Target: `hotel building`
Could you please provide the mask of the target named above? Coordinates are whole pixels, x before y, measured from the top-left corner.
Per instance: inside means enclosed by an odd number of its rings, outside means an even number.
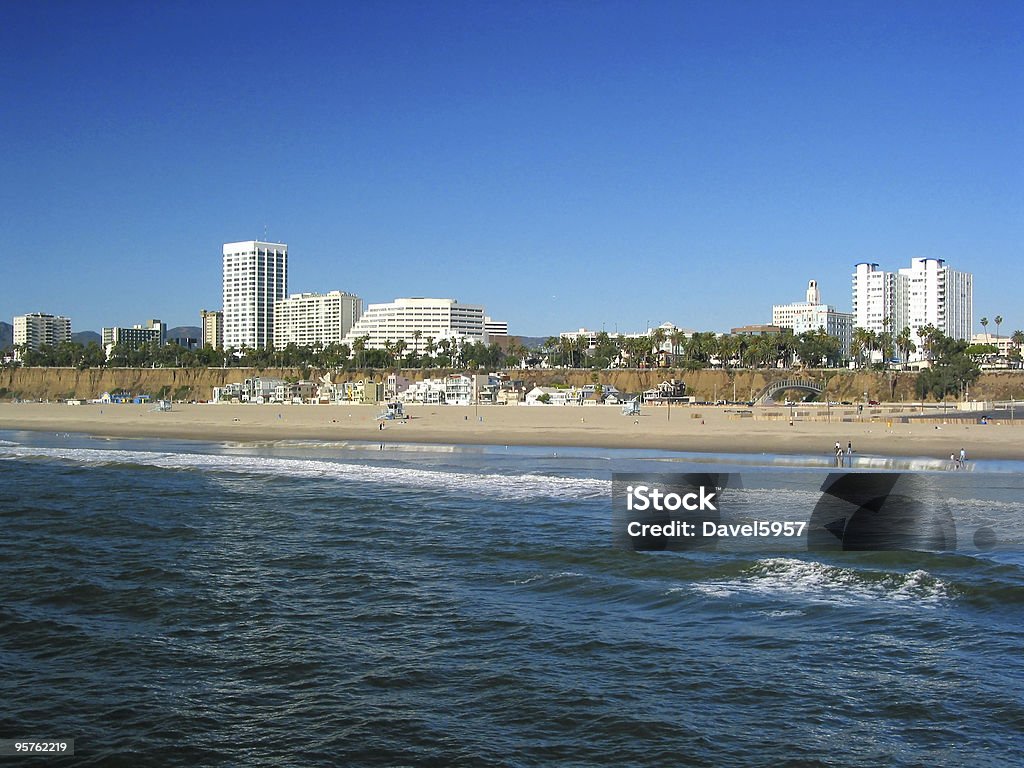
[[[826,334],[839,339],[842,356],[848,358],[850,354],[854,317],[852,313],[838,312],[835,307],[821,302],[819,289],[816,280],[809,280],[805,301],[773,306],[771,326],[790,329],[797,335],[809,331],[824,330]]]
[[[229,243],[223,245],[223,346],[239,350],[245,347],[256,348],[270,346],[274,340],[274,304],[287,296],[287,244],[271,243],[254,240]]]
[[[54,346],[71,340],[71,320],[66,317],[43,313],[32,313],[13,317],[13,343],[15,347],[15,357],[20,358],[22,347],[30,351],[37,351],[42,344]]]
[[[345,337],[344,342],[351,347],[358,338],[366,337],[365,349],[384,349],[387,345],[403,340],[409,350],[423,352],[429,339],[436,343],[442,339],[486,343],[488,339],[484,324],[484,306],[463,304],[451,299],[425,298],[397,298],[394,302],[369,305],[366,310]]]
[[[149,344],[163,345],[166,340],[166,324],[157,319],[151,319],[144,325],[135,325],[130,328],[116,327],[104,327],[101,332],[102,344],[109,358],[112,346],[120,345],[133,349],[137,349]]]
[[[274,310],[274,327],[273,342],[275,348],[280,349],[292,343],[301,346],[327,345],[342,342],[362,314],[362,301],[360,297],[339,291],[332,291],[326,294],[314,293],[293,294],[286,299],[276,302]]]

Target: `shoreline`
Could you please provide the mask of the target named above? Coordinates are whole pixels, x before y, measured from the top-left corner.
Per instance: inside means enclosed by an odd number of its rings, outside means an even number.
[[[640,417],[624,415],[615,407],[509,406],[407,406],[408,420],[387,421],[383,430],[378,427],[378,405],[334,405],[176,404],[169,412],[160,412],[147,405],[68,405],[60,403],[0,403],[0,429],[81,433],[100,437],[189,439],[207,441],[258,442],[285,440],[347,441],[455,445],[495,445],[660,450],[691,453],[732,454],[831,455],[838,440],[843,446],[852,441],[855,454],[945,460],[965,447],[969,459],[1024,460],[1024,432],[1015,424],[937,424],[924,422],[900,423],[882,416],[872,421],[795,421],[791,427],[787,418],[744,418],[718,407],[644,408]]]

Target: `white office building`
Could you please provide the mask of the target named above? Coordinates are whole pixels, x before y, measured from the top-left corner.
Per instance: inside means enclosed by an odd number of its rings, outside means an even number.
[[[809,331],[814,332],[822,328],[827,335],[837,338],[840,342],[841,352],[844,357],[849,357],[854,321],[854,314],[837,311],[835,307],[821,302],[819,289],[816,280],[811,279],[808,283],[805,301],[773,306],[772,313],[772,326],[790,329],[797,335]]]
[[[855,326],[879,333],[888,332],[896,335],[904,328],[911,328],[913,341],[919,350],[910,356],[912,361],[924,358],[919,330],[926,325],[932,325],[951,338],[966,340],[970,338],[973,312],[973,274],[951,269],[942,259],[914,258],[909,268],[902,268],[895,272],[881,271],[875,263],[857,263],[853,278],[853,305]]]
[[[43,313],[32,313],[13,317],[13,343],[15,347],[15,357],[20,358],[22,347],[30,351],[37,351],[41,345],[55,346],[71,340],[71,320],[66,317]]]
[[[332,291],[326,294],[314,293],[294,294],[276,303],[274,311],[274,326],[273,341],[275,349],[281,349],[292,343],[301,346],[327,346],[334,343],[341,343],[362,314],[362,300],[358,296],[340,291]]]
[[[429,341],[436,343],[445,338],[455,342],[488,342],[484,322],[484,306],[464,304],[452,299],[424,298],[398,298],[390,303],[370,304],[345,338],[345,343],[352,346],[356,340],[365,337],[365,349],[384,349],[389,344],[404,341],[408,350],[424,352]]]
[[[271,243],[253,240],[229,243],[223,245],[223,346],[239,350],[245,347],[257,348],[270,346],[274,340],[274,304],[287,296],[287,244]]]

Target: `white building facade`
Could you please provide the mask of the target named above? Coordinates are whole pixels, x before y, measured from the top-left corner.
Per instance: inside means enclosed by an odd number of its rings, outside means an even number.
[[[13,343],[15,347],[15,358],[20,357],[20,349],[24,347],[31,351],[37,351],[42,344],[54,346],[71,340],[71,322],[69,318],[62,316],[43,313],[31,313],[13,317]]]
[[[362,301],[360,297],[340,291],[332,291],[326,294],[314,293],[294,294],[285,299],[276,302],[274,310],[274,325],[273,342],[275,348],[281,349],[291,343],[301,346],[340,344],[362,315]]]
[[[911,355],[911,360],[923,360],[922,341],[919,331],[923,326],[932,325],[949,337],[960,340],[970,340],[973,318],[973,274],[952,269],[942,259],[914,258],[909,268],[902,268],[895,272],[882,271],[873,263],[857,263],[853,277],[853,305],[855,326],[879,333],[888,332],[896,334],[908,327],[918,351]]]
[[[239,350],[245,347],[269,347],[274,341],[274,317],[275,303],[287,296],[287,244],[271,243],[254,240],[223,244],[223,346]]]
[[[435,343],[445,338],[457,342],[488,342],[484,322],[484,306],[463,304],[451,299],[423,298],[399,298],[390,303],[370,304],[343,340],[351,346],[359,339],[365,337],[365,349],[385,349],[387,345],[402,341],[406,344],[408,350],[423,352],[430,339]]]
[[[809,331],[813,332],[822,329],[828,335],[839,339],[842,356],[849,358],[855,316],[851,313],[840,312],[833,306],[821,303],[820,293],[816,280],[809,280],[805,301],[782,305],[773,305],[771,325],[782,328],[792,329],[795,335]]]

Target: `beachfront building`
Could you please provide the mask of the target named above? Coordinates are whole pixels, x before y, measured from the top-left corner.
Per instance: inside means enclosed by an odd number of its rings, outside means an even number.
[[[384,395],[386,399],[393,400],[397,398],[414,384],[413,380],[398,373],[393,372],[386,377],[384,383]]]
[[[130,349],[139,349],[149,345],[162,346],[166,340],[166,324],[157,319],[152,319],[143,324],[138,324],[131,327],[103,327],[101,334],[101,343],[109,357],[114,346],[120,346]]]
[[[15,358],[20,360],[21,350],[38,351],[41,345],[55,346],[71,340],[71,322],[69,318],[63,316],[44,313],[31,313],[13,317],[13,343],[15,347]]]
[[[888,332],[897,335],[903,328],[910,328],[917,352],[910,356],[911,361],[924,359],[923,345],[919,330],[930,324],[951,338],[963,340],[970,339],[973,308],[973,274],[952,269],[941,259],[913,258],[909,268],[902,268],[895,272],[881,271],[875,263],[857,263],[853,277],[853,309],[855,326],[878,333]]]
[[[267,377],[252,377],[240,382],[230,383],[221,387],[213,387],[213,402],[229,402],[233,401],[262,403],[271,401],[274,397],[280,386],[287,383],[282,379]]]
[[[235,349],[268,347],[274,342],[274,311],[276,302],[287,296],[287,244],[271,243],[254,240],[223,244],[223,346]]]
[[[445,404],[447,385],[445,379],[432,379],[428,378],[413,383],[397,396],[400,401],[406,403],[417,403],[435,405]]]
[[[840,312],[833,306],[822,303],[817,281],[812,279],[808,283],[805,301],[773,306],[771,326],[790,329],[797,335],[809,331],[813,332],[823,329],[826,334],[839,340],[841,353],[844,358],[850,357],[854,317],[852,313]]]
[[[452,299],[424,298],[398,298],[389,303],[370,304],[345,337],[344,342],[353,348],[357,340],[364,339],[365,349],[384,349],[401,341],[409,351],[424,352],[428,343],[436,343],[444,339],[456,342],[487,342],[483,306],[464,304]]]
[[[332,291],[326,294],[316,293],[306,293],[294,294],[275,303],[273,342],[275,349],[281,349],[290,344],[308,347],[319,345],[325,347],[331,344],[340,344],[358,320],[362,312],[362,299],[356,295],[339,291]]]
[[[222,311],[216,310],[209,310],[203,309],[200,314],[201,320],[202,345],[211,347],[214,349],[223,349],[224,331],[224,315]]]
[[[553,387],[536,386],[526,393],[524,403],[528,405],[557,405],[561,406],[572,405],[581,405],[585,397],[583,390],[574,387],[566,389]]]

